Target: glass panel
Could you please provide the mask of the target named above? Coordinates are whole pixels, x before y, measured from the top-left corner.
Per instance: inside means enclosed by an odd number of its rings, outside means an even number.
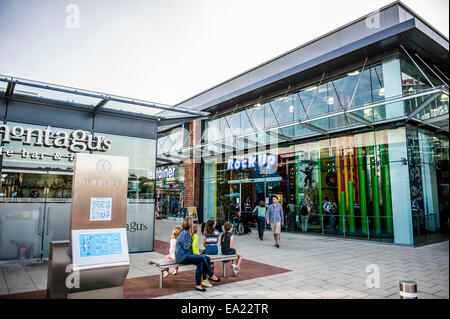
[[[2,93],[6,92],[6,87],[7,89],[8,82],[4,81],[1,81],[0,79],[0,92]]]
[[[421,120],[425,120],[449,113],[449,98],[446,94],[441,94],[438,98],[433,101],[414,117]],[[423,100],[429,97],[430,96],[425,96]]]
[[[0,205],[0,260],[15,259],[28,259],[40,257],[40,253],[42,244],[42,231],[43,223],[44,203],[17,202],[13,203],[1,202]],[[6,177],[2,174],[2,185],[5,181]]]
[[[329,102],[335,102],[328,98],[328,88],[327,84],[322,84],[317,90],[316,95],[314,100],[313,98],[313,103],[309,109],[309,112],[307,108],[307,113],[309,117],[312,117],[325,114],[328,112],[329,108]]]
[[[275,100],[264,104],[263,107],[265,111],[265,128],[269,128],[279,126],[276,116],[274,112],[275,112],[274,108],[278,108],[280,101]]]
[[[157,167],[157,175],[156,188],[157,206],[158,216],[162,218],[181,220],[184,216],[184,194],[185,172],[185,165],[168,165],[163,166]]]
[[[47,89],[38,88],[30,86],[20,84],[16,84],[13,95],[18,96],[27,96],[35,98],[41,98],[59,101],[73,103],[88,105],[93,106],[97,105],[102,99],[98,98],[63,92]]]
[[[411,196],[412,202],[411,207],[413,219],[414,243],[417,245],[427,244],[444,240],[445,236],[448,240],[448,209],[449,205],[448,194],[448,138],[439,135],[431,132],[410,126],[407,131],[408,143],[409,168],[410,172]]]
[[[144,106],[136,105],[114,101],[110,101],[104,105],[103,108],[108,109],[112,109],[116,110],[142,114],[149,115],[155,115],[160,112],[161,112],[161,109],[158,109]],[[181,116],[185,116],[185,114],[180,113],[179,115]]]
[[[111,147],[107,154],[109,155],[124,156],[129,157],[129,176],[128,199],[154,199],[155,184],[154,186],[156,165],[155,150],[156,141],[147,139],[126,137],[117,135],[103,134],[107,138],[111,140]]]

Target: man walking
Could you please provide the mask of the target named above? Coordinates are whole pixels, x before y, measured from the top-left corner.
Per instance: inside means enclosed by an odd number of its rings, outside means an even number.
[[[279,248],[279,244],[280,238],[281,227],[284,226],[284,219],[283,210],[281,206],[278,202],[278,199],[275,195],[273,198],[273,204],[270,205],[267,210],[266,218],[267,224],[271,223],[272,232],[273,232],[275,241],[275,245],[278,249]]]

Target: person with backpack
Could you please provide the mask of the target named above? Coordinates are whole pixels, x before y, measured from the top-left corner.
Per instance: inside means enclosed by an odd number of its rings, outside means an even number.
[[[301,216],[302,228],[302,232],[307,232],[307,231],[309,216],[308,208],[304,202],[303,204],[300,211]]]
[[[259,206],[256,206],[253,211],[254,214],[257,210],[257,218],[258,230],[259,238],[262,242],[263,238],[264,230],[265,226],[266,210],[265,203],[262,199],[259,204]]]
[[[323,209],[327,216],[328,214],[329,218],[329,228],[330,230],[334,230],[334,221],[335,217],[334,215],[335,209],[333,205],[329,200],[330,199],[326,198],[323,204]]]

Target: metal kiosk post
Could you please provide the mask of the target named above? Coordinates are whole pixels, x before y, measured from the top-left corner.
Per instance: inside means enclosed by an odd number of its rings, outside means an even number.
[[[104,299],[118,299],[123,298],[123,286],[130,267],[126,229],[126,217],[129,157],[123,157],[78,153],[75,159],[72,192],[72,202],[70,232],[70,247],[73,276],[75,283],[68,288],[67,299],[99,298]]]

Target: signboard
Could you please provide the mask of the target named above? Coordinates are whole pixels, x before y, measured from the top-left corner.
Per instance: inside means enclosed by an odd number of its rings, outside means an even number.
[[[129,262],[126,228],[112,228],[110,229],[94,229],[72,230],[72,234],[71,238],[73,255],[72,255],[74,267],[90,266],[100,264],[130,263]]]
[[[227,170],[235,170],[253,168],[259,167],[265,169],[269,171],[274,166],[277,164],[278,156],[274,154],[261,153],[257,155],[251,154],[247,158],[239,159],[229,158],[227,161]]]
[[[172,178],[177,177],[177,173],[178,171],[176,167],[173,167],[169,168],[157,168],[156,173],[156,179],[161,179]]]
[[[76,156],[72,186],[71,229],[126,228],[128,176],[128,169],[129,161],[128,157],[102,155],[82,153],[78,153]]]
[[[101,198],[93,197],[92,199],[91,197],[90,219],[92,221],[107,220],[111,220],[111,216],[112,198]]]
[[[187,208],[188,214],[188,216],[192,216],[194,222],[198,221],[197,212],[197,208],[195,207],[189,207]]]
[[[88,151],[98,151],[102,152],[110,150],[111,146],[111,140],[107,139],[103,136],[99,135],[93,136],[89,131],[77,130],[70,132],[59,129],[54,129],[48,126],[44,129],[33,127],[26,127],[18,125],[11,127],[7,124],[0,124],[0,141],[3,142],[3,146],[0,146],[0,157],[4,155],[7,157],[11,157],[16,154],[21,156],[22,159],[41,160],[51,157],[55,161],[59,161],[63,158],[69,158],[69,161],[73,161],[76,153]],[[23,147],[19,147],[7,146],[12,142],[17,142],[21,143]],[[30,150],[25,146],[42,147],[42,150],[36,151],[36,149]],[[69,153],[65,157],[59,149],[66,149]],[[49,147],[51,151],[48,151]]]

